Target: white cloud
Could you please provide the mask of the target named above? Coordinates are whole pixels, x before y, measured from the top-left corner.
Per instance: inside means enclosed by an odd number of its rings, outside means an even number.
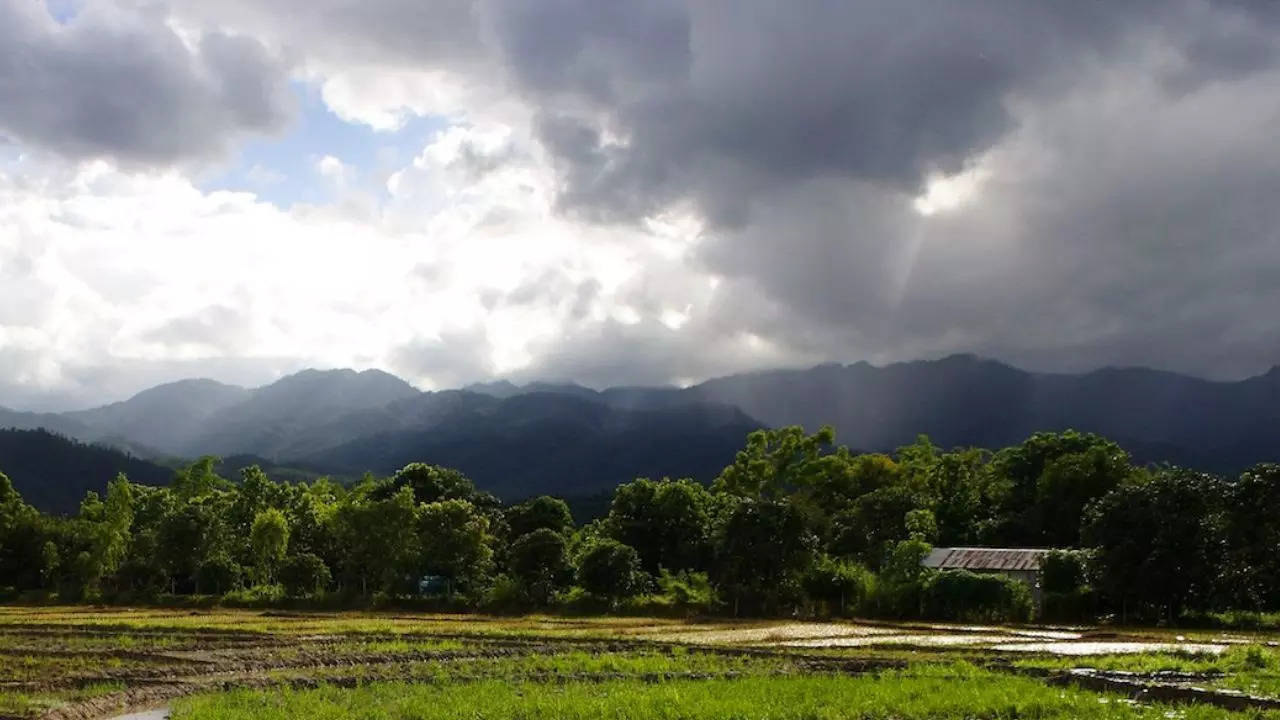
[[[264,382],[274,370],[310,366],[388,367],[427,387],[515,372],[537,360],[535,353],[572,327],[618,315],[638,320],[632,286],[648,269],[647,256],[669,252],[672,230],[656,235],[629,228],[581,228],[554,212],[554,178],[506,128],[457,126],[444,130],[392,179],[392,199],[370,219],[322,206],[282,210],[248,192],[202,192],[176,172],[125,172],[103,162],[74,165],[31,157],[2,168],[0,182],[0,269],[25,269],[23,282],[6,284],[5,300],[30,301],[0,310],[0,347],[21,352],[23,360],[7,377],[26,391],[69,392],[91,357],[95,376],[123,366],[153,367],[164,374],[194,363],[257,361]],[[317,172],[339,183],[351,169],[334,156],[317,159]],[[71,389],[75,398],[108,401],[118,385]],[[468,354],[440,352],[441,339],[469,338]],[[138,386],[172,377],[131,375]]]
[[[278,185],[288,179],[284,174],[263,166],[259,164],[255,164],[246,171],[245,178],[250,184],[256,188],[263,188]]]
[[[440,71],[395,70],[374,66],[363,68],[351,68],[328,71],[313,69],[311,73],[320,79],[322,98],[328,107],[339,117],[348,122],[368,125],[375,130],[389,132],[399,130],[412,116],[441,116],[459,118],[465,115],[468,106],[461,79]]]
[[[331,155],[325,155],[316,161],[316,171],[322,176],[333,183],[341,185],[347,181],[347,177],[351,169],[339,159]]]

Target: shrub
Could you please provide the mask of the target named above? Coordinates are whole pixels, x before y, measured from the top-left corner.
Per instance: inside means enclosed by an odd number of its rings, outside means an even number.
[[[197,568],[195,579],[197,592],[217,594],[228,592],[238,588],[242,574],[242,567],[225,554],[217,554],[207,559]]]
[[[859,610],[860,614],[896,618],[920,618],[922,599],[922,588],[930,575],[927,573],[921,576],[926,579],[895,580],[882,575],[874,584],[868,597]]]
[[[928,575],[922,586],[921,598],[924,615],[932,619],[974,622],[1022,622],[1030,619],[1033,608],[1030,590],[1026,585],[1011,578],[994,574],[977,574],[963,570],[948,570]]]
[[[548,605],[558,591],[562,589],[573,576],[573,569],[569,561],[565,537],[548,528],[540,528],[515,539],[510,548],[509,552],[511,573],[520,581],[526,597],[537,605]]]
[[[1078,587],[1069,592],[1045,592],[1042,598],[1041,619],[1052,622],[1084,622],[1094,619],[1098,613],[1097,595],[1088,585]]]
[[[317,595],[327,588],[332,579],[329,568],[319,556],[309,552],[294,555],[286,559],[280,570],[280,580],[287,594],[292,597],[299,597]]]
[[[1042,580],[1042,588],[1045,593],[1072,594],[1085,584],[1086,555],[1083,551],[1061,550],[1053,550],[1046,555],[1041,566]]]
[[[804,588],[810,599],[825,606],[828,613],[842,615],[847,611],[860,607],[868,597],[874,583],[874,579],[870,572],[860,564],[823,555],[808,571],[802,580]]]
[[[280,604],[285,598],[284,588],[279,585],[255,585],[248,588],[229,591],[223,595],[223,604],[230,606],[257,607],[270,607]]]
[[[710,612],[719,605],[719,599],[716,591],[705,572],[682,571],[674,574],[663,568],[660,572],[657,582],[661,597],[668,598],[673,606],[689,612]]]
[[[636,549],[614,540],[602,539],[594,542],[580,555],[577,572],[577,580],[583,589],[596,596],[607,599],[615,606],[619,600],[636,595],[647,586],[645,574],[640,570],[640,559]]]
[[[500,612],[519,610],[528,604],[520,582],[511,576],[503,574],[496,577],[484,597],[482,603],[482,609]]]

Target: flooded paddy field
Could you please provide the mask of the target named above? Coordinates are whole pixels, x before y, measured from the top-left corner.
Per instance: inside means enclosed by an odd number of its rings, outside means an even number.
[[[0,607],[0,720],[39,718],[91,719],[128,717],[181,719],[401,717],[550,718],[808,718],[1079,717],[1083,711],[1103,717],[1280,717],[1280,637],[1174,631],[797,621],[707,621],[637,618],[508,617],[404,613],[319,613],[266,611]]]

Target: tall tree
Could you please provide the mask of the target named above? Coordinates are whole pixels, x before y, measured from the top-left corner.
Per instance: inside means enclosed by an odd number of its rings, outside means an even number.
[[[601,539],[589,545],[578,560],[577,573],[578,584],[589,593],[607,599],[615,608],[619,601],[640,592],[646,584],[646,579],[640,565],[639,555],[634,548],[611,539]]]
[[[256,515],[251,526],[250,543],[255,560],[255,566],[259,582],[274,583],[277,571],[285,556],[288,545],[289,529],[284,513],[275,508],[267,508]]]
[[[994,531],[997,542],[1020,545],[1075,546],[1079,544],[1079,529],[1085,506],[1118,486],[1134,474],[1128,454],[1115,443],[1096,435],[1069,430],[1061,433],[1037,433],[1020,445],[1001,450],[993,458],[991,468],[1003,489],[1005,524]]]
[[[572,577],[573,569],[568,556],[566,540],[564,535],[544,526],[520,536],[512,543],[510,550],[510,564],[512,573],[521,584],[529,598],[536,604],[547,605],[557,592],[564,587]]]
[[[1231,589],[1231,597],[1225,598],[1231,605],[1258,610],[1280,608],[1280,547],[1280,464],[1260,464],[1246,470],[1231,484],[1224,502],[1224,531],[1228,557],[1225,570],[1224,586]]]
[[[499,504],[492,494],[478,490],[472,480],[459,470],[418,462],[407,465],[393,475],[388,482],[379,485],[372,493],[375,500],[386,500],[405,486],[411,487],[416,503],[423,504],[455,499],[469,501],[472,505],[486,510],[494,508]]]
[[[539,529],[545,528],[557,533],[565,534],[573,530],[574,522],[568,505],[561,499],[543,495],[531,499],[507,509],[504,514],[511,538],[516,538]]]
[[[820,458],[834,445],[834,430],[825,426],[809,437],[799,425],[779,429],[754,431],[748,436],[746,446],[736,454],[733,462],[722,471],[713,484],[714,491],[750,498],[779,498],[811,484],[826,471]]]
[[[795,605],[802,596],[801,581],[809,566],[816,558],[817,539],[810,531],[800,510],[786,499],[761,499],[745,498],[738,502],[719,531],[717,541],[717,566],[716,579],[736,613],[777,613]]]
[[[404,486],[386,500],[371,499],[368,484],[354,490],[345,496],[332,517],[333,531],[341,549],[340,576],[345,582],[356,583],[363,595],[372,589],[382,590],[405,589],[417,580],[412,573],[418,554],[415,518],[416,507],[412,488]]]
[[[456,590],[469,593],[482,587],[492,571],[494,551],[493,547],[494,539],[489,530],[489,519],[466,499],[452,499],[419,505],[416,518],[420,552],[421,571],[425,574],[441,575],[449,578]]]
[[[645,571],[655,574],[662,568],[675,572],[685,570],[706,570],[712,550],[712,520],[714,500],[706,488],[690,479],[656,481],[641,478],[617,487],[604,525],[605,533],[614,539],[637,550]]]
[[[1091,505],[1087,510],[1082,539],[1092,549],[1095,584],[1124,616],[1176,618],[1187,609],[1206,609],[1214,596],[1223,563],[1221,502],[1229,494],[1225,482],[1213,476],[1181,469],[1166,469],[1143,481],[1125,483]]]

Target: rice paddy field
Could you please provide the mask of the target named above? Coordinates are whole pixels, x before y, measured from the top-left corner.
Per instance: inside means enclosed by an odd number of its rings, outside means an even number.
[[[65,607],[0,607],[0,718],[118,718],[133,713],[184,720],[395,718],[502,720],[572,719],[661,720],[880,718],[1280,718],[1280,636],[1221,632],[788,621],[706,621],[636,618],[501,617],[400,613],[304,613],[240,610],[178,610]]]

